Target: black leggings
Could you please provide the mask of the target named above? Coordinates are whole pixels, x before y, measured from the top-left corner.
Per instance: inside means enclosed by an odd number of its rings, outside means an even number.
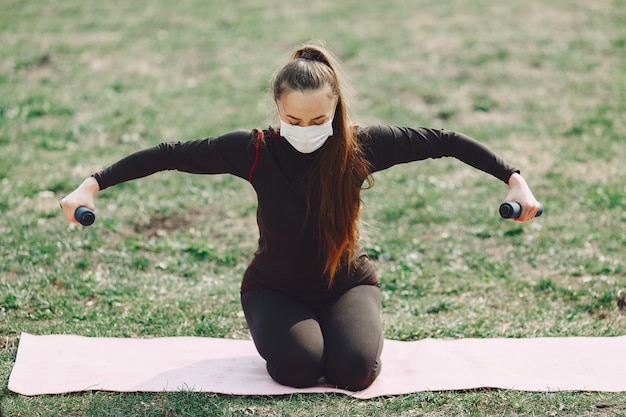
[[[362,285],[353,288],[331,302],[311,304],[304,303],[282,293],[271,290],[254,290],[242,293],[242,306],[253,339],[258,352],[266,361],[268,373],[279,384],[297,387],[308,387],[316,385],[322,376],[327,382],[340,388],[357,391],[368,387],[378,376],[381,366],[380,357],[384,341],[381,323],[381,297],[379,288],[371,285]]]

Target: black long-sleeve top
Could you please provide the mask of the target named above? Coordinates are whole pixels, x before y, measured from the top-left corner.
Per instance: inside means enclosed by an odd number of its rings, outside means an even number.
[[[357,261],[350,270],[345,266],[337,272],[332,288],[328,288],[328,281],[323,272],[324,261],[320,258],[315,216],[310,213],[307,218],[306,185],[307,174],[316,162],[318,152],[324,152],[324,146],[311,154],[304,154],[297,151],[283,138],[270,129],[266,131],[263,146],[256,146],[257,138],[255,131],[239,131],[212,138],[181,142],[167,142],[132,154],[93,175],[99,183],[101,190],[122,182],[139,178],[164,170],[175,170],[199,174],[232,174],[249,181],[254,188],[258,198],[257,220],[259,229],[258,248],[243,278],[242,289],[272,288],[305,300],[320,301],[330,298],[356,285],[376,283],[376,274],[374,266],[362,249],[357,252]],[[501,180],[506,183],[516,169],[507,164],[482,144],[458,132],[420,128],[416,129],[384,126],[358,128],[358,138],[362,142],[364,153],[373,173],[399,164],[431,158],[454,157]]]

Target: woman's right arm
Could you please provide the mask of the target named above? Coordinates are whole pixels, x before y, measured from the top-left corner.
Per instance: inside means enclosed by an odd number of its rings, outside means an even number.
[[[69,194],[63,197],[60,204],[67,219],[72,223],[78,223],[74,216],[74,212],[79,206],[84,206],[95,211],[95,201],[94,196],[96,192],[120,183],[147,176],[162,170],[167,169],[167,144],[162,144],[130,154],[104,169],[97,172],[90,177],[84,180],[79,187]]]
[[[245,179],[254,158],[254,148],[250,146],[250,132],[241,131],[228,134],[218,138],[201,139],[184,142],[164,142],[158,145],[135,152],[123,158],[106,168],[95,173],[84,181],[78,188],[61,200],[61,206],[68,220],[73,223],[77,222],[73,214],[77,207],[82,206],[95,210],[94,198],[95,193],[120,183],[148,176],[160,171],[171,170],[176,170],[189,173],[206,174],[230,173]]]

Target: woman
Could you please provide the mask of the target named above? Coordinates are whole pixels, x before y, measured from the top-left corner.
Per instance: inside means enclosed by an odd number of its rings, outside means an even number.
[[[312,387],[323,377],[328,383],[350,390],[363,390],[374,381],[381,369],[380,357],[384,339],[381,326],[381,297],[374,265],[359,244],[358,220],[363,186],[370,183],[370,174],[397,164],[431,158],[451,156],[494,176],[511,186],[507,199],[521,203],[523,210],[517,221],[529,221],[541,207],[519,172],[494,155],[491,151],[469,137],[450,131],[382,126],[359,127],[351,124],[348,116],[343,84],[336,61],[330,53],[321,47],[308,45],[296,51],[289,62],[276,73],[273,82],[273,94],[281,126],[277,128],[230,133],[214,138],[174,143],[164,143],[132,154],[85,180],[77,189],[62,200],[62,207],[69,222],[77,223],[72,213],[81,205],[94,209],[94,194],[110,186],[165,170],[175,170],[200,174],[229,173],[248,180],[258,195],[259,245],[244,275],[241,286],[242,307],[257,350],[266,361],[268,373],[277,383],[297,387]]]

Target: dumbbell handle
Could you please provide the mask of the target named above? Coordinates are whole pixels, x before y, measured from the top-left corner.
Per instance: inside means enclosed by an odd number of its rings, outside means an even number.
[[[88,226],[92,225],[95,221],[96,216],[94,212],[90,209],[84,206],[80,206],[75,210],[74,215],[75,219],[83,226]],[[65,194],[61,199],[65,198]]]
[[[513,219],[519,217],[521,213],[522,209],[521,205],[516,202],[505,202],[500,205],[499,209],[500,217],[508,219]],[[541,216],[544,207],[540,207],[539,211],[534,216],[537,217]]]
[[[83,226],[88,226],[92,225],[95,221],[96,217],[94,212],[90,209],[84,206],[80,206],[75,210],[74,215],[75,219]]]

